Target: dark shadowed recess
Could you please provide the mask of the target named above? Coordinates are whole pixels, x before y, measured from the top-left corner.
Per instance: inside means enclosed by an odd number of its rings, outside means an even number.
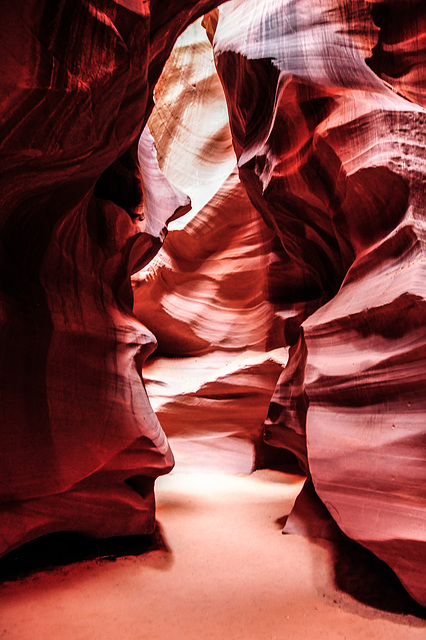
[[[365,61],[369,67],[380,77],[385,77],[391,81],[401,79],[418,66],[421,70],[422,58],[424,61],[424,49],[419,47],[420,38],[426,24],[426,5],[423,0],[393,0],[392,2],[386,1],[375,4],[372,8],[372,15],[374,23],[380,29],[377,43],[372,52],[372,56]],[[424,72],[419,71],[419,86],[417,90],[414,86],[405,97],[422,102],[421,97],[424,92]]]
[[[290,514],[278,519],[276,523],[284,534],[303,535],[319,546],[325,546],[326,550],[331,553],[331,560],[333,567],[335,588],[347,594],[360,603],[388,613],[413,616],[426,621],[426,609],[410,596],[392,569],[369,550],[360,544],[348,538],[331,517],[329,512],[318,497],[312,484],[312,480],[308,479],[298,497]]]
[[[128,556],[138,556],[154,551],[170,551],[163,536],[160,526],[157,522],[156,531],[152,535],[129,536],[123,536],[99,539],[92,538],[76,532],[59,532],[46,535],[27,543],[3,556],[0,560],[0,582],[13,581],[19,580],[32,575],[41,571],[50,571],[77,563],[88,561],[114,561],[118,558]]]
[[[426,621],[426,609],[410,597],[391,568],[366,548],[345,536],[339,540],[333,541],[332,551],[334,567],[334,578],[336,586],[342,591],[350,595],[357,601],[380,610],[401,615],[411,615]]]
[[[297,456],[291,451],[287,449],[271,446],[260,437],[259,439],[254,442],[254,456],[255,454],[254,465],[254,469],[268,469],[281,471],[290,474],[302,476],[305,475],[299,464]]]

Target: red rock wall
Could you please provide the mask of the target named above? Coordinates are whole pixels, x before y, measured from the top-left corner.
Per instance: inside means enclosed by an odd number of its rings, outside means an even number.
[[[209,366],[202,371],[206,378],[186,387],[171,401],[157,393],[157,412],[170,431],[203,411],[202,431],[217,423],[215,395],[224,400],[230,420],[224,431],[246,437],[255,433],[273,394],[264,431],[266,442],[295,452],[323,504],[342,530],[390,564],[413,596],[424,603],[425,539],[424,339],[425,75],[423,2],[372,2],[341,0],[234,0],[205,20],[228,105],[231,130],[241,184],[232,175],[218,198],[211,200],[189,226],[173,232],[151,275],[135,282],[136,307],[129,277],[150,261],[164,239],[166,222],[187,210],[187,199],[160,174],[148,132],[137,142],[152,109],[152,92],[177,37],[191,21],[218,3],[208,0],[159,3],[134,0],[58,1],[5,0],[0,5],[1,125],[0,217],[1,309],[0,555],[41,533],[70,528],[97,536],[150,532],[154,524],[153,481],[171,468],[174,459],[142,383],[142,365],[158,339],[164,356],[232,354],[232,364],[212,380]],[[229,135],[224,124],[199,148],[202,172],[225,163],[217,189],[231,172]],[[268,352],[276,346],[289,349],[289,362]],[[254,421],[237,433],[240,419],[249,410]],[[154,362],[147,369],[153,396],[157,370]],[[234,409],[245,401],[244,413]]]
[[[214,44],[218,70],[226,94],[241,179],[251,199],[284,247],[280,279],[282,312],[289,343],[294,345],[273,397],[265,427],[267,441],[296,451],[313,482],[316,491],[341,529],[389,563],[415,598],[424,602],[425,541],[426,527],[424,403],[425,399],[425,293],[424,278],[425,142],[424,79],[425,61],[420,43],[424,40],[424,6],[420,3],[319,2],[315,1],[271,2],[234,1],[221,8]]]
[[[168,178],[191,196],[194,210],[171,227],[160,252],[148,266],[133,277],[135,314],[157,336],[158,348],[144,368],[147,392],[162,426],[179,458],[179,466],[187,457],[198,464],[227,470],[250,471],[253,465],[254,444],[261,441],[262,428],[271,395],[287,355],[282,342],[274,339],[275,310],[268,298],[268,266],[271,258],[273,234],[250,201],[238,177],[225,99],[215,67],[212,48],[199,20],[179,38],[155,90],[155,106],[149,120],[149,127],[156,141],[160,165]]]
[[[4,1],[0,7],[1,122],[0,216],[1,392],[0,475],[0,554],[37,535],[60,529],[75,529],[98,536],[151,532],[154,525],[153,481],[157,475],[168,471],[174,462],[166,438],[149,403],[141,378],[142,363],[155,346],[155,336],[133,316],[130,276],[152,257],[161,244],[162,226],[185,201],[172,190],[161,224],[140,222],[141,212],[149,222],[157,217],[156,203],[143,207],[143,179],[138,162],[146,162],[145,173],[159,174],[148,148],[137,156],[137,141],[152,108],[152,90],[178,34],[194,19],[215,2],[170,2],[159,8],[155,2],[130,1]]]

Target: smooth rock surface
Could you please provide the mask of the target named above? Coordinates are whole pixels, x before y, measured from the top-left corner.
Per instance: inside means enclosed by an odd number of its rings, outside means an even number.
[[[207,39],[201,42],[197,28],[181,40],[158,87],[158,107],[151,119],[161,167],[177,188],[160,173],[153,141],[145,127],[153,106],[152,93],[175,41],[188,24],[219,3],[207,0],[162,3],[131,0],[85,2],[4,0],[1,5],[0,290],[1,411],[0,454],[0,555],[40,534],[67,528],[99,536],[152,532],[154,525],[154,479],[172,469],[173,456],[142,381],[142,367],[158,341],[161,358],[148,362],[148,388],[161,421],[173,437],[225,435],[246,442],[258,436],[271,397],[263,434],[267,443],[293,451],[321,501],[342,531],[368,548],[392,567],[413,597],[426,604],[425,385],[425,55],[425,11],[423,2],[367,2],[363,0],[233,0],[204,18],[229,112],[229,126]],[[188,212],[189,202],[182,192],[191,181],[197,217],[187,216],[177,222],[156,262],[140,273],[162,246],[168,222]],[[197,374],[180,375],[194,364]]]
[[[371,3],[336,1],[257,2],[236,0],[221,7],[213,42],[219,74],[226,94],[240,177],[253,203],[282,243],[281,299],[291,345],[289,363],[281,377],[271,403],[265,434],[273,444],[292,448],[299,456],[317,492],[342,531],[374,551],[392,567],[413,596],[425,603],[426,522],[425,465],[425,298],[424,257],[425,163],[424,57],[410,52],[424,40],[424,7],[419,3],[385,3],[372,7]]]
[[[60,529],[80,530],[100,536],[150,532],[154,526],[153,479],[172,468],[173,458],[165,436],[150,405],[141,377],[142,363],[155,347],[155,336],[134,317],[130,276],[151,259],[161,245],[167,221],[187,210],[187,201],[161,177],[148,135],[137,144],[152,107],[152,90],[176,39],[185,26],[215,4],[211,2],[171,2],[159,8],[157,3],[127,0],[90,2],[69,0],[33,2],[5,0],[0,7],[1,38],[0,43],[1,87],[0,118],[0,351],[1,355],[0,508],[0,555],[37,535]]]

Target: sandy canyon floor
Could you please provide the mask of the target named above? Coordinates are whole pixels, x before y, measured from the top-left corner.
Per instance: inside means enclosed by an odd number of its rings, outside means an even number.
[[[252,473],[232,473],[182,464],[178,462],[175,471],[157,481],[158,517],[162,539],[139,555],[127,555],[113,559],[85,559],[54,568],[39,570],[17,580],[4,580],[0,586],[0,638],[10,640],[167,640],[171,638],[186,640],[356,640],[413,640],[425,637],[426,624],[417,610],[402,603],[400,614],[363,603],[335,586],[335,552],[331,543],[281,534],[283,517],[288,513],[304,480],[298,476],[267,470]],[[367,590],[385,590],[382,600],[386,601],[388,585],[370,580],[364,569]],[[391,589],[389,598],[397,601],[400,596]]]

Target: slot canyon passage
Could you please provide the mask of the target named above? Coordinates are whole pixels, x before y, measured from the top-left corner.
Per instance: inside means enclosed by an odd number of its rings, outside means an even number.
[[[425,280],[426,122],[426,6],[421,0],[229,0],[1,0],[0,326],[0,639],[217,639],[423,639],[426,598]]]

